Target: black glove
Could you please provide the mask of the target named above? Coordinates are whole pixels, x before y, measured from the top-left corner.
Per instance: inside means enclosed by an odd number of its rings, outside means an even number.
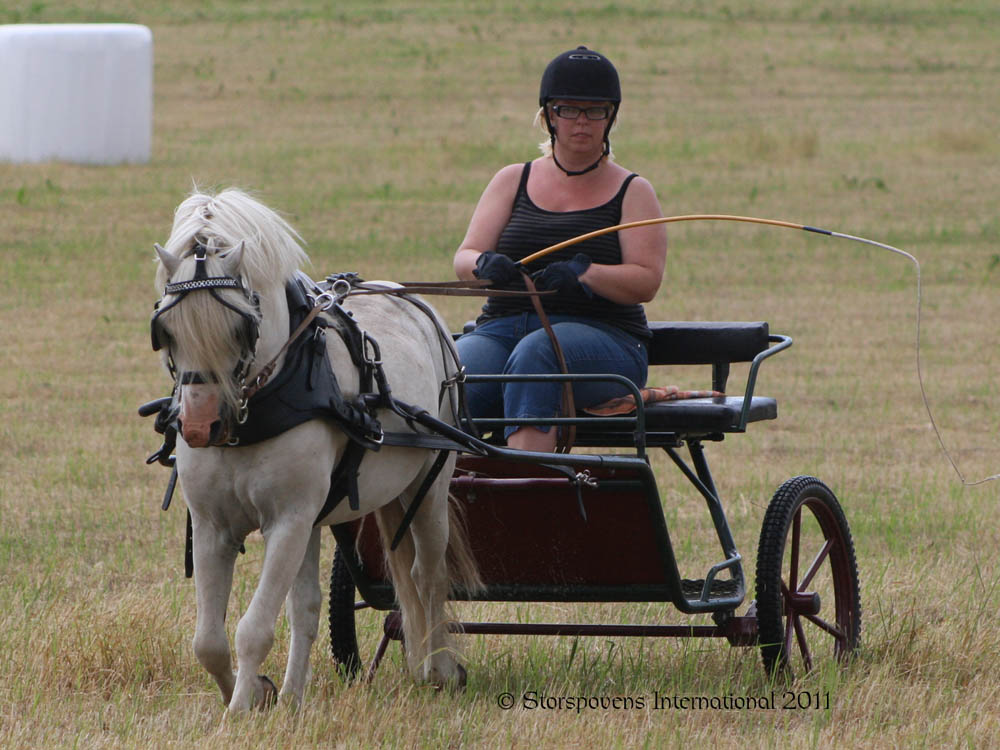
[[[593,298],[593,293],[587,285],[579,281],[579,277],[591,266],[591,258],[585,254],[579,252],[572,260],[552,263],[543,269],[533,274],[532,278],[540,290],[557,290],[565,294],[581,294],[589,298]]]
[[[520,277],[520,272],[515,262],[505,255],[492,251],[488,251],[480,254],[476,262],[476,266],[473,273],[478,279],[491,281],[494,287],[504,286],[515,279]]]

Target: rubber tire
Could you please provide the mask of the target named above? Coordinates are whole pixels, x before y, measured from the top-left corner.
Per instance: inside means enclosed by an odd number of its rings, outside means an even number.
[[[329,624],[331,655],[337,670],[345,680],[350,681],[356,677],[362,665],[359,651],[355,620],[355,606],[356,590],[354,582],[346,563],[339,544],[335,551],[330,580],[329,605]]]
[[[760,535],[756,571],[756,613],[758,624],[758,640],[765,669],[770,677],[782,672],[789,678],[793,677],[793,653],[788,653],[789,638],[794,653],[801,657],[802,642],[808,644],[806,634],[813,633],[832,642],[834,657],[845,662],[860,643],[861,607],[858,571],[853,543],[845,515],[833,492],[815,477],[801,476],[786,481],[773,496],[767,508]],[[795,515],[806,510],[800,517],[800,548],[802,541],[801,530],[808,525],[813,528],[817,548],[805,551],[814,555],[820,551],[819,531],[832,545],[817,574],[827,579],[835,601],[821,601],[818,616],[834,626],[840,634],[834,635],[816,626],[803,614],[795,615],[790,632],[786,635],[787,620],[786,597],[780,586],[790,578],[783,573],[786,543],[790,541]],[[796,588],[800,587],[801,575],[815,558],[803,559],[800,549]],[[806,659],[800,658],[804,671],[809,671]],[[803,523],[810,514],[816,523]],[[806,645],[811,657],[817,656]],[[795,628],[797,620],[801,630]]]

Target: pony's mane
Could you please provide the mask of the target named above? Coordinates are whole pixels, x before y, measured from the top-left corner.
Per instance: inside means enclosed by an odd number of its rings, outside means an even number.
[[[165,246],[167,251],[182,258],[190,254],[196,244],[202,244],[211,254],[227,252],[244,242],[242,269],[243,282],[251,289],[261,289],[276,284],[283,286],[296,270],[308,262],[308,257],[301,246],[302,239],[286,220],[242,190],[230,188],[214,195],[196,190],[178,206],[175,214],[171,234]],[[162,264],[158,271],[156,281],[160,292],[167,280]]]

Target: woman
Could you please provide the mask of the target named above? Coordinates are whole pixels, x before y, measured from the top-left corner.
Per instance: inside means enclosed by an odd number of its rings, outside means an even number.
[[[541,157],[529,163],[507,165],[493,177],[481,197],[453,262],[459,279],[487,279],[497,288],[524,289],[517,262],[531,253],[580,234],[613,225],[663,216],[653,187],[611,160],[609,133],[622,99],[617,71],[605,56],[581,46],[556,57],[547,67],[540,82],[539,113],[550,135]],[[647,344],[650,334],[641,304],[654,298],[663,274],[667,242],[662,224],[607,234],[545,256],[524,269],[531,272],[538,288],[558,291],[541,299],[571,373],[618,373],[644,386],[648,364]],[[458,339],[458,350],[468,373],[538,374],[560,372],[553,348],[528,296],[489,297],[474,331]],[[558,383],[469,383],[465,390],[472,417],[547,418],[560,413],[562,386]],[[552,452],[558,436],[548,427],[507,428],[507,445],[518,449]],[[624,394],[621,385],[595,382],[574,384],[574,402],[581,409]]]

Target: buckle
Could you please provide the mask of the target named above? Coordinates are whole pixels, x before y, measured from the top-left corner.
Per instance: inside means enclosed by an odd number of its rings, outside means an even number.
[[[458,368],[453,375],[443,380],[441,385],[444,387],[450,387],[459,384],[465,384],[467,375],[466,368],[464,365]]]
[[[314,307],[320,307],[323,312],[327,311],[340,301],[345,295],[338,294],[336,283],[331,291],[324,291],[317,295],[307,294],[307,297]]]
[[[364,330],[362,333],[362,358],[365,363],[374,366],[382,366],[381,353],[377,341],[373,338]],[[370,344],[372,351],[372,357],[369,357],[368,350]]]

